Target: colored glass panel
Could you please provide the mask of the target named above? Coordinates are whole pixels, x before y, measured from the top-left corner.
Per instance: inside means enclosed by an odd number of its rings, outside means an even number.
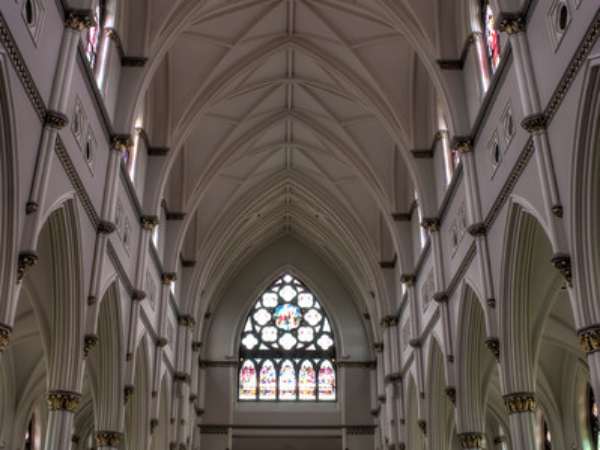
[[[288,360],[284,362],[281,366],[279,380],[279,400],[296,400],[296,373],[292,362]]]
[[[297,343],[297,339],[293,337],[293,335],[289,333],[285,333],[279,340],[279,344],[286,350],[289,350],[293,348],[296,344]]]
[[[272,361],[267,360],[263,365],[260,372],[260,387],[259,398],[265,400],[272,400],[276,399],[277,383],[275,367]]]
[[[335,400],[335,373],[332,364],[328,361],[324,361],[321,365],[318,376],[319,400]]]
[[[93,69],[96,63],[99,41],[102,31],[102,27],[104,7],[104,2],[100,1],[94,12],[94,18],[97,25],[88,29],[86,46],[86,55],[91,66]]]
[[[259,342],[253,334],[247,334],[242,341],[242,344],[248,349],[253,349]]]
[[[275,342],[277,339],[277,330],[275,327],[271,326],[267,326],[262,329],[261,337],[264,342]]]
[[[260,325],[262,326],[266,324],[271,319],[271,315],[266,309],[262,308],[255,313],[253,317],[256,322]]]
[[[300,327],[298,331],[298,339],[302,342],[312,342],[314,338],[314,330],[312,327],[308,327],[304,326],[306,327]]]
[[[500,62],[500,44],[498,32],[495,28],[494,18],[492,9],[488,1],[484,1],[482,7],[483,20],[485,31],[486,44],[491,68],[494,74]]]
[[[317,325],[320,322],[322,318],[322,314],[318,311],[315,309],[311,309],[305,314],[304,318],[309,325],[313,326]]]
[[[299,400],[316,400],[316,378],[315,371],[311,362],[309,361],[304,361],[300,369],[299,376]]]
[[[273,307],[277,306],[278,302],[278,298],[277,294],[273,293],[265,293],[263,296],[263,305],[266,307]]]
[[[286,331],[290,331],[295,329],[299,327],[302,315],[298,307],[291,304],[285,304],[277,308],[275,314],[275,323],[277,327],[281,329]]]
[[[324,335],[321,336],[317,342],[317,343],[323,350],[327,350],[333,346],[333,341],[330,337],[330,336],[324,334]]]
[[[298,305],[302,308],[309,308],[313,306],[313,295],[309,293],[303,293],[298,296]]]
[[[254,365],[251,361],[245,361],[240,372],[240,388],[239,395],[240,399],[256,399],[257,381],[256,373],[256,369]]]
[[[296,290],[289,285],[287,285],[283,287],[279,293],[279,294],[286,302],[290,302],[297,294]]]

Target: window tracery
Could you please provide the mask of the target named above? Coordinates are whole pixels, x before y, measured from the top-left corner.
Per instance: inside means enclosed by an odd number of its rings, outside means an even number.
[[[331,401],[336,399],[335,345],[332,328],[325,312],[319,301],[306,285],[290,274],[285,274],[269,286],[259,297],[246,319],[240,342],[239,400],[280,401]]]

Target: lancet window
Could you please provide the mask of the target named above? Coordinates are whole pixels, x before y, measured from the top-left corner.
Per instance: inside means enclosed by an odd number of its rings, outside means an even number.
[[[246,319],[239,346],[240,360],[238,399],[246,401],[336,401],[335,345],[332,327],[321,303],[305,284],[290,274],[285,274],[274,282],[260,295]]]
[[[88,29],[86,45],[86,54],[92,70],[96,65],[100,41],[104,25],[106,13],[106,4],[105,0],[99,0],[94,11],[94,17],[96,25]]]
[[[489,0],[482,0],[481,7],[482,22],[484,33],[484,38],[487,50],[490,65],[492,74],[494,74],[498,67],[500,62],[500,56],[501,52],[499,36],[498,32],[495,26],[494,16]]]

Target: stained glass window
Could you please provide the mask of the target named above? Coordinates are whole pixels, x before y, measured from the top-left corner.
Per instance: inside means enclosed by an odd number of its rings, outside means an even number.
[[[588,394],[589,416],[589,423],[592,442],[592,449],[596,450],[600,450],[600,432],[599,415],[598,406],[594,396],[594,393],[592,387],[588,385]]]
[[[106,9],[104,0],[99,0],[94,12],[94,18],[97,25],[88,29],[86,45],[86,54],[91,67],[95,68],[100,38],[102,33]]]
[[[551,433],[548,424],[545,419],[544,421],[543,419],[543,443],[542,450],[552,450],[552,442]]]
[[[272,283],[259,297],[246,318],[240,342],[239,400],[302,401],[334,401],[336,397],[335,342],[330,322],[318,298],[309,290],[307,286],[291,274],[285,274]]]
[[[492,73],[494,74],[500,62],[500,44],[498,32],[495,27],[494,15],[492,9],[488,0],[483,0],[481,6],[482,21],[484,29],[484,36]]]

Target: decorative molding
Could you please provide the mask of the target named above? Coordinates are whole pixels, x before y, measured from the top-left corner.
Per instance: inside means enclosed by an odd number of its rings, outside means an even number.
[[[447,293],[445,292],[438,292],[433,294],[433,300],[438,303],[446,303],[448,300],[449,299]]]
[[[499,18],[498,31],[505,32],[509,35],[515,34],[520,32],[524,32],[526,28],[526,20],[525,16],[520,14],[516,14],[502,13]]]
[[[149,231],[153,231],[156,226],[158,225],[159,221],[158,216],[152,215],[147,215],[149,216],[144,216],[140,217],[140,223],[143,229]]]
[[[183,260],[182,258],[181,263],[182,267],[195,267],[197,261],[195,260]]]
[[[162,337],[161,337],[156,340],[156,346],[160,348],[164,347],[168,344],[168,340],[166,338]]]
[[[156,157],[167,156],[171,148],[167,147],[148,147],[147,152],[148,156],[152,157]]]
[[[415,285],[416,279],[415,275],[411,274],[402,274],[400,277],[400,281],[408,287],[411,287]]]
[[[147,295],[145,291],[141,290],[134,290],[131,296],[132,300],[133,301],[137,301],[137,302],[145,300],[147,297]]]
[[[395,256],[394,259],[389,261],[380,261],[379,266],[380,264],[380,268],[385,269],[392,269],[396,267],[396,263],[397,259]]]
[[[452,140],[451,145],[452,149],[459,152],[460,154],[464,154],[472,152],[474,148],[473,145],[473,138],[470,136],[455,136]]]
[[[51,391],[46,394],[46,401],[49,411],[63,411],[74,412],[78,409],[81,399],[81,394],[75,392],[69,391]]]
[[[229,431],[229,427],[228,426],[220,425],[203,425],[201,424],[197,426],[199,426],[201,435],[202,434],[227,435]]]
[[[97,228],[100,221],[99,215],[96,211],[84,185],[68,154],[62,141],[58,135],[55,142],[55,151],[80,201],[94,228]]]
[[[36,203],[31,201],[28,201],[26,204],[26,214],[31,214],[37,211],[39,207],[40,206]]]
[[[434,156],[434,150],[430,149],[412,149],[414,150],[410,150],[410,152],[415,159],[432,159]]]
[[[185,219],[186,213],[184,212],[167,212],[166,217],[167,220],[176,220],[181,221]]]
[[[497,362],[500,362],[500,346],[499,339],[497,338],[490,338],[485,341],[485,343],[486,347],[492,352]]]
[[[47,110],[44,117],[44,125],[59,130],[65,127],[69,122],[68,117],[64,114],[57,111]]]
[[[536,408],[536,401],[533,393],[516,393],[503,396],[505,406],[509,414],[515,413],[528,412],[534,412]]]
[[[73,9],[65,12],[65,27],[73,29],[77,31],[81,31],[86,28],[89,28],[96,25],[93,12],[91,9],[79,10]]]
[[[180,382],[188,384],[191,382],[191,375],[187,373],[181,372],[178,372],[174,373],[173,378],[174,382]]]
[[[421,430],[426,437],[427,435],[427,424],[425,420],[419,420],[417,423],[418,426]]]
[[[537,114],[530,115],[524,118],[521,123],[522,128],[529,133],[533,133],[537,131],[544,130],[547,128],[548,121],[544,114],[541,113]]]
[[[196,322],[192,315],[180,315],[178,319],[179,326],[180,325],[185,326],[190,328],[194,328]]]
[[[410,222],[412,218],[412,212],[407,212],[409,213],[392,213],[392,217],[394,221],[399,222]]]
[[[485,223],[481,222],[470,225],[471,226],[467,227],[467,231],[472,237],[476,237],[485,236],[487,232],[487,229]]]
[[[117,448],[120,446],[123,435],[122,433],[115,431],[107,431],[104,430],[95,432],[95,439],[97,447],[112,447]]]
[[[18,259],[17,278],[16,280],[17,284],[21,284],[25,276],[32,267],[36,264],[38,260],[38,256],[34,253],[20,253]]]
[[[375,433],[375,426],[352,426],[350,425],[345,427],[347,436],[348,435],[374,435]]]
[[[554,205],[551,210],[556,217],[561,218],[563,217],[563,207],[560,205]]]
[[[463,449],[471,449],[476,448],[478,449],[483,447],[483,435],[480,433],[462,433],[458,435],[459,443]]]
[[[129,148],[133,146],[133,140],[131,135],[127,134],[117,134],[111,136],[110,141],[110,149],[124,153]]]
[[[375,342],[377,343],[373,343],[373,350],[377,353],[381,353],[383,352],[384,344],[381,342]]]
[[[100,234],[110,235],[111,234],[116,230],[116,225],[112,222],[104,220],[99,220],[97,224],[97,233]]]
[[[397,384],[402,382],[402,377],[400,373],[391,373],[393,374],[388,374],[385,378],[385,384]]]
[[[468,35],[463,46],[459,59],[451,60],[453,59],[443,59],[437,60],[439,67],[443,70],[462,70],[464,66],[469,50],[472,45],[479,40],[482,35],[482,32],[474,32]]]
[[[86,335],[84,338],[84,358],[88,357],[91,351],[97,344],[100,338],[96,335]]]
[[[124,67],[134,67],[139,68],[144,67],[148,59],[147,57],[137,56],[123,56],[121,59],[121,65]]]
[[[198,398],[198,395],[196,394],[191,394],[189,397],[189,401],[190,403],[194,403]]]
[[[600,325],[597,325],[578,331],[579,342],[586,354],[594,353],[600,350]]]
[[[420,348],[422,344],[422,342],[417,338],[409,340],[409,345],[413,348]]]
[[[202,349],[203,343],[199,341],[196,341],[192,342],[192,351],[194,352],[198,352]]]
[[[4,351],[7,348],[11,338],[12,334],[12,328],[6,325],[4,325],[0,324],[0,352]]]
[[[394,316],[385,316],[380,322],[380,326],[385,329],[385,328],[397,326],[398,324],[398,318]]]
[[[456,405],[456,389],[453,387],[447,387],[445,390],[445,392],[447,396],[450,400],[453,405]]]
[[[554,267],[559,271],[567,283],[568,287],[572,288],[573,286],[571,260],[570,256],[566,255],[558,254],[552,257],[551,262]]]

